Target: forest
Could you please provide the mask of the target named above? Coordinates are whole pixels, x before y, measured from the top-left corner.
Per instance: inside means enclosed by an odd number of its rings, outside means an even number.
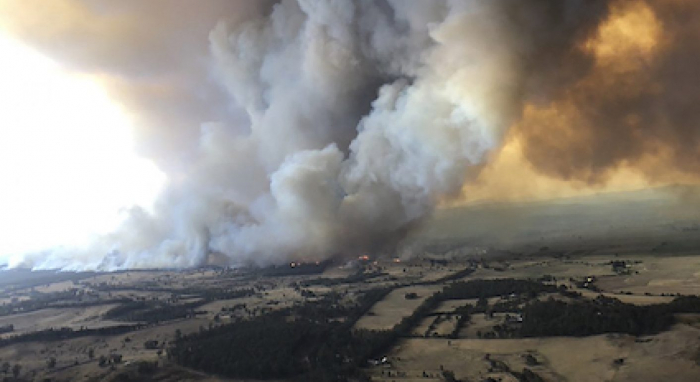
[[[700,312],[700,297],[679,297],[667,304],[640,306],[623,303],[616,299],[602,296],[592,300],[578,298],[563,302],[552,298],[542,301],[533,299],[543,293],[555,293],[577,297],[564,288],[538,281],[511,279],[456,281],[425,299],[422,304],[389,331],[352,330],[356,321],[390,292],[391,288],[368,291],[352,305],[343,305],[341,294],[332,293],[317,300],[249,319],[201,330],[186,336],[178,335],[167,355],[178,364],[198,370],[234,378],[272,379],[285,378],[308,381],[343,381],[363,378],[362,368],[370,360],[385,355],[400,338],[413,336],[412,331],[425,318],[432,314],[442,301],[454,299],[479,299],[475,305],[466,305],[456,310],[458,325],[448,338],[456,338],[460,327],[468,325],[471,315],[496,310],[504,312],[518,310],[524,320],[513,328],[498,324],[498,335],[483,338],[567,336],[585,336],[611,332],[638,335],[656,333],[669,328],[676,313]],[[505,301],[488,306],[487,297],[505,296]]]
[[[572,302],[565,302],[551,299],[529,303],[523,310],[523,320],[519,335],[523,337],[570,336],[586,336],[605,333],[624,333],[632,335],[643,335],[654,334],[668,329],[674,322],[674,314],[683,313],[700,313],[700,298],[693,296],[678,297],[669,303],[644,306],[639,306],[625,303],[613,298],[600,296],[594,300],[580,300]]]
[[[389,331],[351,330],[355,323],[374,304],[385,297],[392,289],[376,289],[365,292],[354,304],[346,306],[340,304],[341,295],[331,294],[318,301],[310,302],[257,317],[207,329],[185,336],[178,334],[174,344],[168,351],[168,356],[177,363],[195,369],[235,378],[254,378],[258,379],[291,378],[307,381],[342,381],[349,377],[363,377],[360,368],[380,349],[384,349],[394,341],[394,334]],[[346,320],[337,320],[342,316]]]

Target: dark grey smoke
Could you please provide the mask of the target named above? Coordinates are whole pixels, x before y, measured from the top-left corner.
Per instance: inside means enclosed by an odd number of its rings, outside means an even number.
[[[604,183],[611,173],[621,166],[636,168],[653,180],[673,180],[680,175],[697,178],[700,168],[700,108],[696,107],[700,95],[700,44],[700,25],[696,22],[700,16],[700,4],[696,1],[640,1],[618,1],[613,8],[612,17],[627,18],[627,26],[632,31],[620,37],[615,51],[609,53],[610,57],[596,58],[595,51],[580,50],[581,60],[557,60],[558,72],[575,73],[566,84],[555,84],[553,93],[537,106],[542,110],[555,110],[559,118],[552,118],[552,113],[533,113],[517,125],[516,132],[522,141],[525,156],[538,170],[559,178],[581,180],[591,183]],[[580,62],[589,62],[585,67]]]

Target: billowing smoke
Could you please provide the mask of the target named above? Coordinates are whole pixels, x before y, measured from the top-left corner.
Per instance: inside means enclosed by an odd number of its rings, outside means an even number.
[[[209,262],[272,264],[294,259],[314,260],[392,248],[405,232],[431,213],[439,201],[459,193],[464,183],[476,176],[490,154],[500,147],[506,133],[518,138],[526,158],[540,171],[567,178],[603,179],[606,170],[654,151],[692,171],[698,165],[698,114],[692,106],[700,87],[693,84],[698,56],[692,14],[699,14],[693,2],[595,1],[414,1],[284,0],[277,3],[259,3],[220,21],[209,34],[210,74],[226,95],[214,103],[227,118],[202,125],[195,145],[182,156],[188,162],[170,173],[170,184],[153,211],[134,209],[115,233],[98,239],[89,249],[57,251],[25,258],[28,264],[40,267],[103,268],[193,266]],[[149,139],[194,136],[164,128]]]
[[[540,171],[555,177],[581,181],[593,184],[606,182],[620,167],[632,167],[653,180],[672,181],[698,175],[700,168],[700,109],[696,106],[700,95],[700,44],[700,27],[697,22],[700,11],[700,3],[693,1],[638,1],[615,1],[609,8],[609,15],[590,38],[576,48],[591,63],[582,70],[578,62],[561,61],[559,70],[565,73],[579,70],[564,87],[557,83],[551,96],[541,102],[533,98],[526,107],[523,118],[513,127],[513,136],[520,141],[525,158]]]
[[[379,249],[431,212],[439,198],[458,192],[471,168],[481,164],[486,154],[499,145],[503,133],[520,115],[523,95],[542,60],[557,62],[567,56],[568,48],[602,16],[600,2],[585,3],[446,1],[423,2],[389,1],[364,2],[283,1],[249,18],[219,23],[209,35],[214,70],[235,107],[244,109],[249,130],[242,133],[222,122],[203,125],[192,164],[174,180],[153,213],[135,209],[118,231],[99,240],[80,255],[73,249],[37,257],[33,266],[79,266],[103,268],[199,265],[216,253],[234,263],[269,264],[291,258],[313,260],[370,249]]]
[[[244,135],[222,123],[203,126],[197,155],[180,184],[174,184],[152,215],[135,210],[123,228],[91,250],[114,252],[96,266],[109,268],[161,265],[191,266],[205,262],[211,253],[222,254],[233,262],[272,263],[292,259],[316,260],[339,254],[351,254],[389,244],[405,229],[429,214],[439,197],[459,190],[469,167],[480,164],[487,152],[497,146],[504,131],[518,114],[522,54],[532,54],[530,47],[522,46],[510,20],[493,20],[501,16],[499,7],[478,2],[335,2],[283,1],[258,18],[220,24],[209,34],[215,72],[236,105],[245,109],[250,128]]]

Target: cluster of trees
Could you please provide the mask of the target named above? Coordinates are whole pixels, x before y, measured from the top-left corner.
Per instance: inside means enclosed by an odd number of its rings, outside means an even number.
[[[471,305],[466,305],[456,309],[455,312],[457,315],[457,321],[453,330],[448,336],[448,338],[454,339],[458,338],[459,332],[471,319],[472,310],[473,310]]]
[[[104,292],[134,291],[145,292],[154,292],[177,293],[182,293],[186,290],[163,286],[151,281],[136,285],[131,284],[121,285],[108,284],[107,282],[93,283],[86,283],[92,288]]]
[[[2,334],[9,333],[14,331],[14,325],[10,324],[10,325],[1,326],[0,329],[0,334]]]
[[[338,278],[319,278],[302,281],[296,284],[303,287],[318,286],[333,286],[345,284],[351,284],[365,282],[373,278],[389,275],[387,273],[377,272],[364,272],[360,270],[353,274],[346,277]]]
[[[541,293],[552,292],[557,292],[558,290],[556,286],[534,281],[508,278],[509,279],[475,280],[455,283],[451,284],[444,289],[439,297],[443,300],[483,298],[502,296],[507,296],[512,294],[519,295],[526,295],[530,297],[534,297]]]
[[[381,341],[381,333],[363,332],[351,332],[345,323],[333,322],[322,322],[305,318],[291,320],[281,315],[273,314],[229,325],[220,326],[193,334],[180,337],[169,350],[169,357],[179,364],[208,372],[236,378],[270,379],[277,378],[297,378],[308,381],[334,381],[358,375],[360,366],[371,354],[377,341]]]
[[[122,325],[118,326],[88,329],[90,328],[83,328],[79,330],[75,330],[70,328],[50,329],[32,332],[0,339],[0,347],[10,346],[18,343],[31,342],[38,342],[57,341],[89,336],[109,336],[118,335],[141,329],[145,326],[143,325]]]
[[[122,302],[123,300],[108,300],[110,301],[100,300],[98,297],[80,293],[78,290],[67,291],[50,293],[34,293],[31,299],[27,300],[13,302],[8,304],[4,302],[0,307],[0,316],[6,316],[21,313],[25,313],[39,310],[47,308],[85,307]]]
[[[341,381],[347,378],[361,376],[360,367],[370,358],[393,343],[395,336],[388,331],[351,330],[355,323],[372,305],[386,296],[391,289],[379,289],[366,292],[354,305],[343,307],[338,302],[340,296],[330,295],[318,301],[274,312],[247,320],[240,320],[233,324],[211,327],[189,335],[176,334],[174,343],[168,351],[168,356],[178,364],[211,373],[237,378],[271,379],[276,378],[295,378],[306,381]],[[341,311],[346,320],[336,320]]]
[[[144,342],[144,348],[148,350],[155,350],[159,349],[159,341],[155,340],[148,340]]]
[[[320,262],[295,262],[288,265],[274,266],[258,269],[256,273],[266,277],[298,276],[304,275],[321,274],[331,263],[331,261],[328,260]]]
[[[221,312],[234,312],[240,309],[243,310],[247,310],[247,304],[245,303],[239,303],[229,307],[223,307],[221,308]]]
[[[251,288],[245,288],[243,289],[234,289],[228,290],[224,289],[220,290],[204,290],[198,293],[194,293],[194,295],[198,295],[202,297],[205,301],[212,301],[234,299],[247,297],[251,296],[255,294],[255,290]]]
[[[580,300],[572,302],[557,301],[552,299],[530,303],[523,309],[523,322],[520,331],[520,335],[526,337],[557,336],[585,336],[606,333],[624,333],[636,335],[654,334],[667,329],[674,323],[674,314],[681,313],[700,313],[700,298],[693,296],[679,297],[668,303],[643,306],[627,304],[613,298],[600,296],[594,300]]]
[[[522,372],[512,370],[505,362],[491,358],[489,354],[487,354],[484,359],[489,362],[488,372],[493,372],[506,373],[510,375],[520,382],[544,382],[545,380],[539,375],[526,367],[522,369]],[[447,382],[464,382],[460,379],[457,379],[455,374],[453,371],[444,369],[442,365],[440,366],[442,379]],[[483,380],[485,382],[496,382],[501,380],[501,378],[495,379],[490,377]],[[434,376],[423,371],[423,378],[430,378]],[[529,366],[533,366],[537,364],[536,359],[534,364],[528,363]],[[533,359],[535,357],[529,356]]]
[[[128,301],[107,311],[104,315],[104,318],[109,319],[123,319],[137,312],[152,308],[156,303],[149,301]]]
[[[310,301],[282,310],[279,314],[295,317],[306,317],[310,319],[323,320],[331,320],[343,317],[350,322],[355,322],[368,312],[374,304],[383,299],[392,291],[392,288],[378,288],[367,291],[357,298],[354,304],[350,304],[342,302],[343,296],[338,293],[328,293],[321,298],[315,301]]]
[[[98,358],[98,363],[100,367],[104,367],[110,365],[114,365],[119,364],[122,362],[123,356],[117,353],[113,353],[108,356],[102,355]]]
[[[426,282],[426,284],[440,284],[461,279],[468,276],[476,270],[471,266],[464,269],[451,274],[447,275],[436,280],[431,282]]]
[[[3,362],[0,366],[0,370],[4,375],[6,380],[7,378],[7,374],[12,373],[13,376],[16,380],[18,378],[21,372],[22,368],[21,364],[18,364],[12,365],[8,362]]]
[[[111,309],[104,314],[105,319],[153,323],[158,323],[160,322],[190,317],[203,312],[198,312],[196,309],[205,303],[201,301],[183,304],[169,304],[157,301],[131,301]]]

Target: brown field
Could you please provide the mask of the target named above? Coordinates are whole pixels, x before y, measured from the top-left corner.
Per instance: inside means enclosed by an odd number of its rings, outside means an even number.
[[[82,327],[94,328],[111,326],[125,324],[122,322],[109,321],[102,318],[103,314],[117,305],[101,305],[97,306],[84,308],[49,308],[28,313],[24,313],[0,317],[0,326],[14,325],[15,330],[15,334],[51,328],[69,327],[75,329]]]
[[[381,330],[390,329],[405,317],[410,315],[425,299],[441,288],[437,286],[417,286],[397,289],[391,292],[386,298],[375,305],[368,314],[363,317],[357,322],[356,327],[362,329]],[[418,298],[409,300],[404,297],[408,293],[416,293]]]
[[[491,330],[494,325],[502,325],[505,321],[506,313],[495,313],[491,316],[484,314],[478,314],[472,315],[468,324],[460,330],[458,336],[462,339],[476,339],[480,338],[478,334],[481,333],[485,333]]]
[[[697,365],[697,340],[700,330],[684,325],[679,325],[674,330],[652,337],[650,342],[636,342],[633,337],[624,335],[604,335],[582,338],[565,337],[540,339],[490,340],[466,339],[455,340],[439,339],[406,339],[390,353],[391,365],[373,368],[372,375],[376,380],[389,381],[393,379],[382,375],[390,371],[395,375],[399,372],[406,375],[401,381],[426,380],[440,380],[441,369],[454,371],[457,378],[480,381],[490,377],[507,377],[502,373],[488,370],[490,366],[485,357],[503,362],[512,370],[520,371],[525,367],[530,368],[548,381],[659,381],[663,380],[686,381],[697,381],[700,377],[700,369]],[[540,363],[536,366],[526,366],[524,359],[525,354],[531,354]],[[613,360],[624,357],[624,364],[616,365]],[[434,378],[423,378],[423,371]]]
[[[665,256],[661,257],[649,255],[637,257],[642,263],[633,268],[640,273],[624,277],[602,277],[598,283],[603,290],[618,291],[628,291],[641,294],[648,293],[656,295],[665,294],[696,294],[700,288],[700,257],[694,256]]]
[[[453,315],[440,315],[438,316],[430,316],[424,319],[413,331],[413,335],[418,336],[430,337],[435,336],[446,336],[453,332],[456,326],[456,317]],[[435,329],[429,329],[432,324]]]

